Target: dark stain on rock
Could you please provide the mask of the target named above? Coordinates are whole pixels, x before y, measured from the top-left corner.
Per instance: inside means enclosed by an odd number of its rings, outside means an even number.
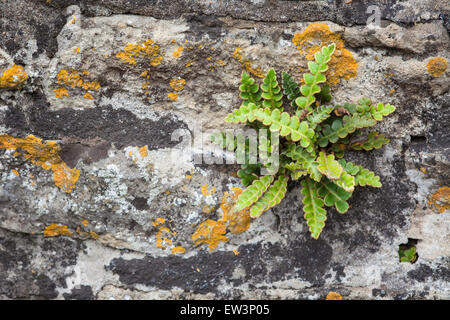
[[[99,161],[99,160],[107,158],[110,147],[110,143],[106,142],[92,143],[91,145],[87,145],[80,143],[66,143],[62,142],[61,145],[60,157],[69,167],[74,168],[80,159],[86,164],[90,164]]]
[[[46,275],[42,274],[38,276],[37,276],[35,280],[35,282],[39,288],[39,296],[40,296],[46,299],[52,299],[57,297],[56,286],[56,284]]]
[[[69,300],[94,300],[95,296],[94,295],[91,286],[82,285],[78,288],[74,288],[70,293],[64,293],[63,295],[64,299]]]
[[[446,282],[450,282],[450,268],[443,267],[442,265],[435,268],[431,268],[431,267],[425,264],[421,263],[415,269],[408,272],[407,275],[409,278],[415,280],[419,282],[426,282],[430,278],[435,281],[438,280]]]
[[[131,202],[136,209],[141,210],[145,210],[149,208],[149,206],[147,202],[148,199],[147,198],[139,197],[135,197]]]
[[[139,119],[130,111],[123,109],[114,109],[111,105],[83,110],[77,110],[66,108],[55,111],[49,111],[44,97],[39,94],[33,93],[33,106],[25,111],[10,106],[5,116],[5,125],[11,128],[12,133],[23,135],[32,134],[44,139],[60,139],[69,138],[73,140],[82,139],[98,139],[112,143],[119,149],[129,145],[138,146],[147,145],[149,150],[174,147],[179,142],[170,140],[172,132],[177,129],[187,129],[187,125],[174,115],[167,114],[162,116],[157,120]],[[95,158],[102,155],[95,155],[88,152],[88,156]]]
[[[191,15],[186,18],[189,28],[188,34],[192,34],[195,41],[201,40],[206,34],[210,39],[216,39],[222,36],[225,29],[223,27],[224,23],[216,17],[212,16],[204,15]]]
[[[124,284],[131,286],[139,284],[156,287],[164,290],[168,290],[174,287],[180,287],[187,291],[199,293],[216,292],[219,284],[224,280],[238,286],[243,280],[247,283],[270,282],[295,278],[299,278],[317,285],[323,282],[322,277],[327,269],[332,253],[331,247],[323,241],[310,239],[306,241],[295,240],[287,248],[277,244],[252,244],[240,246],[238,250],[241,253],[237,256],[232,252],[224,252],[220,251],[209,253],[201,250],[195,257],[187,258],[174,256],[164,257],[152,257],[148,255],[142,259],[126,260],[122,258],[113,259],[107,268],[119,276],[120,281]],[[231,280],[234,269],[238,267],[245,269],[245,279],[235,279]],[[275,259],[267,259],[268,255],[273,258],[281,257],[279,266]]]

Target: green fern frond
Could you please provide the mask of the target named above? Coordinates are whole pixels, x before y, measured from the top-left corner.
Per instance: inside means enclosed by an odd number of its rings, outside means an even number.
[[[246,189],[239,195],[235,204],[232,208],[232,212],[238,212],[253,205],[263,194],[268,188],[274,179],[274,175],[266,175],[257,180],[254,180],[250,186]]]
[[[379,149],[385,144],[389,143],[390,140],[386,138],[383,134],[379,134],[376,132],[370,132],[368,135],[367,140],[352,143],[350,146],[353,150],[362,150],[369,151],[375,149]]]
[[[343,213],[347,212],[349,208],[347,201],[350,197],[352,193],[346,191],[338,186],[334,183],[327,179],[325,179],[320,182],[320,188],[318,189],[318,193],[324,200],[325,205],[330,207],[334,205],[338,212]]]
[[[233,110],[231,114],[230,112],[225,119],[226,122],[235,123],[241,123],[252,122],[255,120],[254,111],[259,107],[253,103],[248,103],[247,105],[243,104],[242,104],[240,108],[238,109]]]
[[[295,99],[301,96],[299,84],[287,73],[283,71],[282,76],[282,82],[283,92],[284,94],[288,99],[291,103],[292,106],[295,106]]]
[[[318,169],[318,164],[315,155],[308,152],[300,146],[290,145],[286,155],[290,158],[298,162],[308,173],[313,180],[317,181],[321,180],[322,175]]]
[[[312,143],[312,139],[314,136],[314,130],[310,129],[307,122],[305,121],[300,122],[298,117],[294,116],[291,116],[286,112],[281,113],[279,109],[272,110],[267,108],[263,110],[261,109],[257,109],[253,112],[257,120],[262,122],[265,126],[269,126],[269,130],[272,132],[279,132],[281,136],[285,137],[289,136],[292,141],[300,141],[301,147],[308,148]]]
[[[248,74],[244,71],[243,70],[241,77],[241,85],[239,88],[240,92],[240,96],[243,101],[244,106],[245,105],[249,105],[247,104],[252,103],[259,107],[263,105],[262,104],[261,97],[262,93],[259,88],[259,85],[255,83],[255,80]]]
[[[327,124],[324,125],[322,132],[318,139],[319,147],[326,147],[329,143],[333,143],[337,142],[340,138],[344,138],[358,129],[375,125],[376,121],[369,116],[351,115],[353,116],[344,116],[343,119],[338,118],[333,121],[331,125]]]
[[[301,192],[304,196],[303,201],[303,205],[304,217],[306,220],[312,237],[317,240],[325,225],[326,217],[326,211],[327,210],[323,209],[324,203],[323,199],[319,198],[318,192],[317,183],[307,177],[301,181],[302,187]]]
[[[320,106],[309,115],[308,114],[307,119],[311,128],[314,129],[321,123],[330,117],[332,112],[334,108],[333,106]]]
[[[258,201],[251,207],[250,211],[250,215],[252,218],[256,218],[266,211],[279,204],[286,194],[287,188],[288,176],[280,175],[276,181],[275,181]]]
[[[328,178],[332,180],[336,180],[340,178],[342,174],[343,170],[343,169],[339,163],[339,162],[335,160],[334,154],[326,155],[325,152],[320,152],[318,157],[316,160],[318,164],[317,169],[324,175]]]
[[[283,110],[282,105],[282,101],[283,94],[277,80],[275,70],[271,68],[266,75],[261,86],[263,102],[263,107],[269,108],[273,110],[275,109],[279,109]]]
[[[324,74],[328,69],[327,63],[331,60],[331,57],[335,50],[335,45],[334,43],[326,47],[322,48],[321,52],[317,52],[314,56],[316,61],[308,63],[308,67],[311,73],[305,73],[304,76],[305,85],[301,86],[300,91],[303,96],[296,99],[295,102],[300,110],[305,109],[312,111],[311,105],[316,101],[315,94],[321,93],[320,83],[323,83],[327,80]]]

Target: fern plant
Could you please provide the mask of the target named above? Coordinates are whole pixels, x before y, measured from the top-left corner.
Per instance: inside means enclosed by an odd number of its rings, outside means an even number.
[[[240,96],[243,101],[242,105],[227,116],[225,120],[230,123],[241,123],[257,129],[265,128],[274,133],[278,133],[280,137],[277,147],[279,151],[279,165],[276,171],[268,175],[262,175],[261,170],[272,165],[260,154],[257,164],[248,162],[248,156],[237,174],[246,188],[238,197],[231,211],[238,212],[249,207],[251,217],[256,218],[280,203],[285,196],[289,179],[301,180],[304,216],[312,237],[317,239],[325,226],[326,212],[325,207],[335,207],[338,212],[345,213],[349,208],[348,200],[357,185],[364,186],[381,187],[380,178],[367,169],[343,159],[346,150],[368,150],[377,149],[390,141],[386,137],[376,132],[369,132],[365,139],[360,129],[373,126],[395,110],[395,106],[380,103],[374,104],[367,98],[359,99],[358,104],[328,105],[331,100],[330,89],[325,83],[326,79],[324,74],[328,68],[327,64],[335,50],[335,45],[331,44],[315,54],[315,61],[307,63],[310,72],[303,75],[304,84],[300,85],[288,74],[283,71],[281,87],[274,69],[269,70],[260,87],[244,70],[241,81]],[[219,133],[220,140],[216,134],[212,140],[237,153],[248,152],[249,139],[234,139],[225,143],[225,133]],[[274,142],[264,136],[260,136],[258,149],[265,154],[276,151],[272,148]]]

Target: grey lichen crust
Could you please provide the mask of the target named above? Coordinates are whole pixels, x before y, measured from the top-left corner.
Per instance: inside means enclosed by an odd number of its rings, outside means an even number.
[[[441,71],[443,62],[450,60],[449,1],[325,1],[231,1],[157,1],[131,1],[9,0],[0,2],[0,54],[0,77],[14,65],[23,66],[28,78],[21,85],[0,88],[0,299],[164,299],[168,298],[247,299],[323,299],[332,290],[347,299],[450,299],[450,270],[449,161],[449,70]],[[180,140],[172,138],[179,129],[190,133],[201,118],[204,129],[223,128],[225,116],[241,103],[237,91],[243,68],[256,78],[271,68],[291,73],[298,80],[306,67],[308,50],[291,40],[316,21],[327,26],[332,37],[339,37],[355,62],[345,65],[358,71],[353,75],[343,73],[332,90],[335,101],[356,102],[362,95],[397,106],[396,112],[375,128],[391,140],[383,149],[367,152],[350,152],[348,159],[381,175],[381,189],[358,188],[349,201],[350,209],[344,216],[330,207],[325,228],[318,241],[311,238],[303,219],[299,186],[290,185],[284,202],[250,224],[248,230],[226,234],[228,241],[219,242],[213,251],[191,238],[206,220],[221,222],[225,199],[242,186],[235,174],[238,166],[198,164],[184,156]],[[417,239],[418,260],[413,264],[399,261],[398,248],[409,239]],[[367,28],[368,5],[377,2],[381,13],[381,27]],[[39,150],[30,147],[31,158],[24,157],[24,147],[14,150],[5,143],[35,142],[29,135],[41,140]],[[41,152],[56,152],[57,156],[42,161]],[[79,172],[79,177],[66,182],[68,173]],[[180,161],[172,163],[174,153]]]

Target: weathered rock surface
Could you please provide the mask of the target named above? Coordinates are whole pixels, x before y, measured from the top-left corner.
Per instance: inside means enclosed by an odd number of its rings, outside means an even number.
[[[0,299],[117,299],[216,298],[323,299],[329,291],[339,292],[346,299],[450,299],[449,131],[450,71],[437,72],[432,58],[450,60],[449,21],[450,8],[447,1],[297,1],[131,1],[11,0],[0,2],[0,76],[14,64],[23,66],[28,78],[16,86],[0,88]],[[397,112],[375,127],[392,141],[377,151],[350,153],[349,158],[381,175],[382,189],[357,188],[350,200],[351,208],[344,216],[329,208],[326,226],[318,241],[311,238],[302,215],[299,185],[291,184],[285,201],[250,224],[248,231],[227,233],[228,240],[210,252],[206,245],[195,246],[192,236],[203,221],[219,219],[234,188],[242,187],[235,175],[236,165],[198,164],[188,157],[177,135],[180,131],[193,133],[201,121],[204,130],[224,128],[224,116],[239,104],[238,89],[242,68],[257,77],[270,68],[289,72],[299,80],[308,62],[291,40],[315,20],[329,26],[332,33],[339,34],[358,65],[356,77],[341,78],[333,88],[334,103],[355,102],[362,96],[397,106]],[[414,263],[399,263],[398,248],[410,239],[417,242],[418,260]],[[366,26],[368,6],[376,4],[381,14],[381,26]],[[233,231],[242,231],[248,227],[245,220]],[[343,72],[356,66],[342,64]]]

